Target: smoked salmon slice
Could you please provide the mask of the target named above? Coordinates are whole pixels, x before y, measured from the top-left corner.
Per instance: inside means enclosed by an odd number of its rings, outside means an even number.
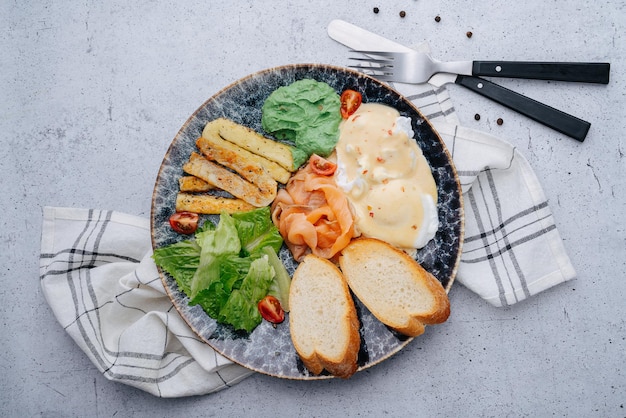
[[[285,188],[279,190],[272,206],[272,220],[277,227],[296,261],[300,262],[306,254],[312,253],[320,257],[330,259],[347,246],[355,234],[354,219],[347,199],[342,191],[336,185],[332,175],[326,176],[315,173],[307,162],[288,182]]]

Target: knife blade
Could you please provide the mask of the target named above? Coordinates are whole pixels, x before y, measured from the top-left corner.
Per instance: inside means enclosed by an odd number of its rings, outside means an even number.
[[[339,19],[335,19],[329,23],[327,30],[329,36],[336,41],[354,50],[376,50],[396,52],[405,52],[414,50],[401,44],[400,44],[347,22]]]

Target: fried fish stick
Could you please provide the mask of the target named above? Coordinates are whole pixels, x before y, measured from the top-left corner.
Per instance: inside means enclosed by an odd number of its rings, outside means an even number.
[[[208,123],[203,130],[202,136],[208,138],[212,134],[217,133],[225,140],[235,144],[253,153],[264,157],[277,163],[287,170],[291,172],[295,171],[293,155],[291,146],[265,137],[257,132],[249,128],[224,118],[219,118]]]
[[[176,200],[176,212],[187,211],[202,214],[220,214],[223,210],[229,213],[250,211],[256,208],[254,206],[238,198],[229,198],[210,195],[198,195],[186,193],[178,193]]]
[[[277,183],[268,175],[263,171],[266,177],[273,182],[273,186],[266,181],[261,186],[254,184],[237,174],[232,172],[221,166],[210,161],[194,152],[189,161],[183,165],[183,171],[189,174],[197,177],[247,202],[256,207],[261,207],[268,206],[273,200],[277,193]]]
[[[277,163],[259,155],[253,153],[231,142],[225,140],[216,133],[212,133],[207,136],[203,136],[196,141],[196,144],[201,153],[210,159],[214,159],[224,165],[228,165],[217,159],[218,157],[229,160],[239,160],[244,164],[258,164],[264,168],[274,180],[284,184],[289,180],[291,173]]]

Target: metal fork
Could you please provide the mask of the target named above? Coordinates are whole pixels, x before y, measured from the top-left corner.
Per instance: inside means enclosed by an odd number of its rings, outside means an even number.
[[[351,57],[350,59],[370,65],[351,65],[350,67],[366,72],[382,81],[394,81],[406,83],[425,83],[436,73],[446,73],[460,75],[503,77],[592,83],[609,84],[610,63],[552,62],[510,61],[460,61],[444,62],[434,59],[427,53],[415,51],[407,52],[396,52],[353,50],[352,52],[363,54],[367,57]]]

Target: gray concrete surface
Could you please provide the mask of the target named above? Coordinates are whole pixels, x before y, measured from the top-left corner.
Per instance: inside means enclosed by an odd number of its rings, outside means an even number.
[[[84,417],[327,416],[543,416],[626,417],[626,226],[625,56],[626,3],[619,1],[521,2],[396,0],[381,2],[279,2],[275,1],[169,2],[159,0],[134,2],[6,1],[0,3],[0,136],[1,216],[0,245],[0,316],[0,416]],[[450,293],[453,311],[449,321],[387,361],[347,380],[300,382],[255,375],[228,390],[209,396],[164,400],[104,379],[53,318],[39,288],[38,259],[42,205],[112,209],[148,217],[154,179],[167,147],[183,122],[200,104],[223,87],[252,72],[273,66],[304,61],[346,65],[347,50],[326,37],[326,25],[334,18],[344,19],[406,44],[428,40],[439,59],[503,59],[569,61],[608,61],[612,63],[611,84],[603,86],[503,79],[501,84],[592,122],[591,131],[582,145],[454,85],[449,90],[463,124],[509,139],[528,158],[542,182],[562,236],[579,277],[505,310],[491,307],[459,284]]]

